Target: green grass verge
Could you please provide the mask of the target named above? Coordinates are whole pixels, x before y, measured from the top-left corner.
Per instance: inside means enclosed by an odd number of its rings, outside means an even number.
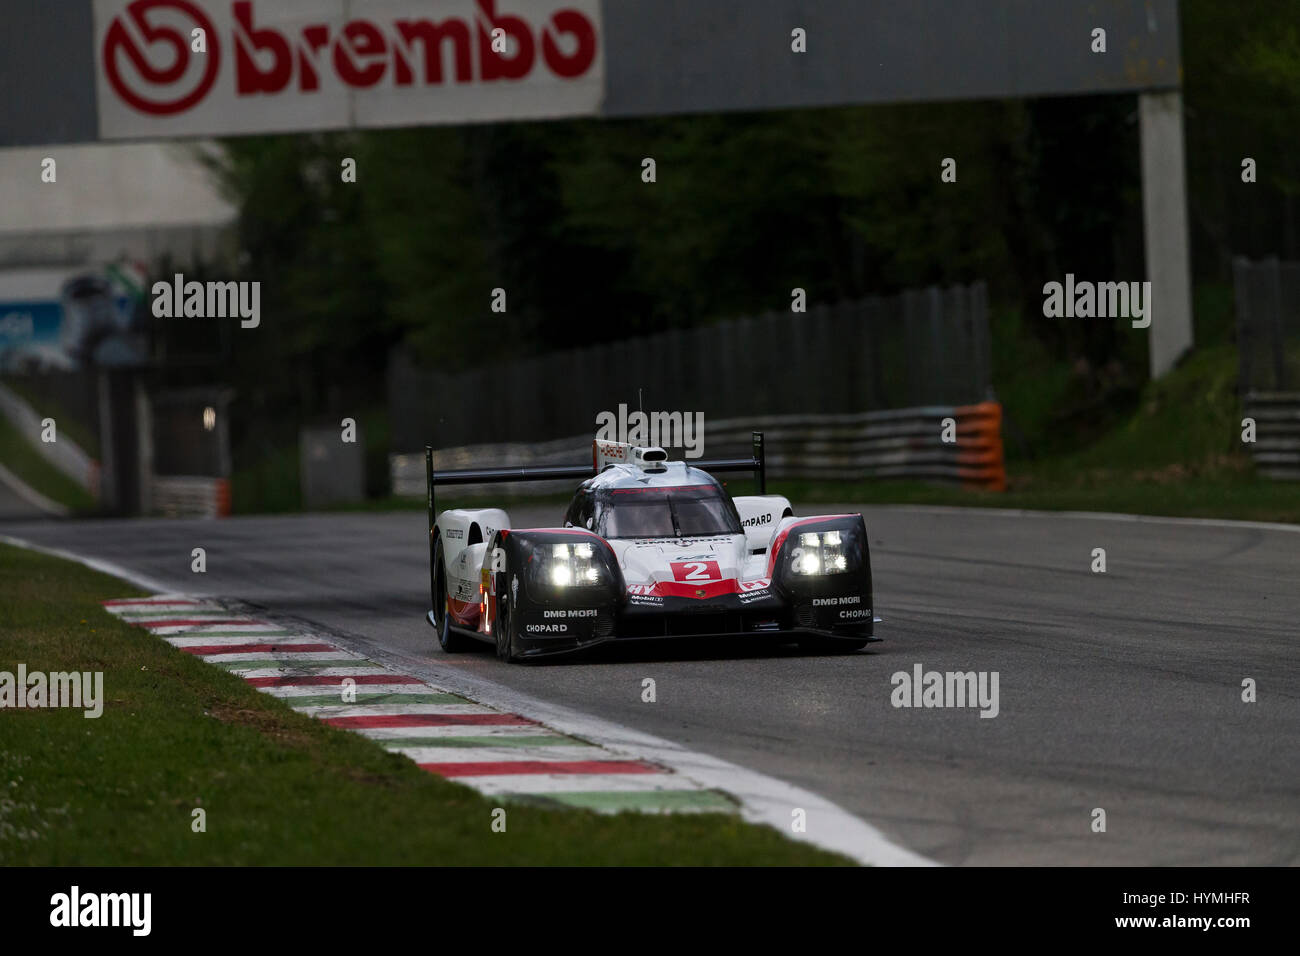
[[[0,461],[26,484],[46,497],[75,511],[89,511],[97,507],[94,498],[76,483],[53,466],[42,456],[32,442],[7,420],[0,418]]]
[[[5,710],[0,720],[0,865],[120,865],[837,864],[845,860],[727,815],[600,815],[589,812],[508,804],[506,833],[491,832],[492,799],[419,770],[413,763],[361,737],[306,718],[219,668],[173,649],[160,639],[108,616],[98,601],[132,594],[130,587],[80,565],[0,545],[0,671],[14,672],[21,661],[31,671],[103,671],[106,702],[102,717],[88,721],[79,710]],[[191,832],[192,809],[206,810],[207,832]]]

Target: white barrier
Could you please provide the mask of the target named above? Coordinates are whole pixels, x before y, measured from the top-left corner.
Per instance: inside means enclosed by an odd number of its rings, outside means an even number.
[[[7,420],[31,442],[35,450],[56,469],[68,477],[97,499],[100,489],[100,465],[64,433],[57,433],[57,441],[48,443],[40,440],[42,416],[23,399],[4,385],[0,383],[0,415]]]
[[[223,517],[230,515],[230,483],[228,479],[196,476],[155,476],[151,478],[151,502],[153,511],[166,517],[188,517],[211,518]]]

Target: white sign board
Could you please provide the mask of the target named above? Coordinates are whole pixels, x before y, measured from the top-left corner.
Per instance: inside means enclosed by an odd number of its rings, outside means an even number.
[[[99,135],[104,139],[234,134],[564,117],[598,114],[604,97],[605,62],[599,0],[206,0],[93,0]]]

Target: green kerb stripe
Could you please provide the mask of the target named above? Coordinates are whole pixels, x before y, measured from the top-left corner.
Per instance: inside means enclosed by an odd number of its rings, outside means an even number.
[[[562,736],[530,735],[507,735],[489,736],[419,737],[385,738],[376,740],[388,749],[396,749],[414,747],[497,747],[564,746],[594,746],[585,742]]]

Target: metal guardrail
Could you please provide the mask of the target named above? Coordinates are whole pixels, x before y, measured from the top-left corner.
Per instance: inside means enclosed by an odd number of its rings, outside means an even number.
[[[769,479],[845,480],[912,479],[957,483],[1001,492],[1007,485],[1001,429],[1002,408],[996,401],[963,406],[936,406],[845,414],[765,416],[705,423],[704,446],[710,458],[747,454],[754,430],[765,433],[766,468]],[[591,434],[530,445],[515,443],[468,446],[433,450],[436,471],[493,466],[510,467],[578,464],[590,457]],[[424,454],[397,454],[389,457],[393,494],[418,498],[426,493]],[[573,489],[573,480],[498,484],[488,490],[467,486],[463,494],[523,495],[564,493]],[[953,442],[943,441],[943,420],[954,419]]]
[[[1281,480],[1300,480],[1300,392],[1248,392],[1244,403],[1246,416],[1256,421],[1256,441],[1248,445],[1258,473],[1265,477]]]

